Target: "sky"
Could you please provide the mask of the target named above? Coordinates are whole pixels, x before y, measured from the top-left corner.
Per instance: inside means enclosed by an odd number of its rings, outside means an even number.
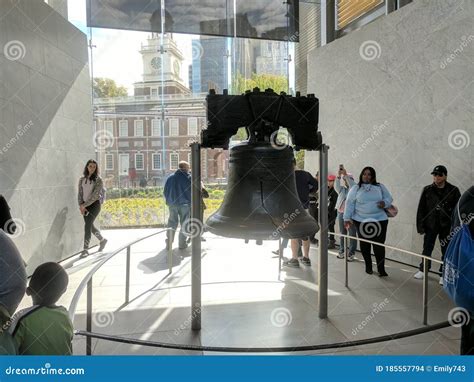
[[[129,95],[133,95],[133,83],[142,80],[143,66],[142,57],[139,51],[142,43],[145,43],[150,33],[144,32],[126,31],[109,29],[89,28],[86,25],[86,0],[68,0],[68,15],[69,21],[82,31],[87,34],[89,39],[92,37],[92,45],[95,45],[92,51],[92,68],[94,77],[106,77],[114,79],[118,85],[125,86],[128,90]],[[198,38],[198,36],[190,35],[179,35],[175,34],[173,37],[178,46],[185,58],[181,67],[181,78],[183,78],[185,84],[188,84],[188,66],[192,64],[192,40]]]

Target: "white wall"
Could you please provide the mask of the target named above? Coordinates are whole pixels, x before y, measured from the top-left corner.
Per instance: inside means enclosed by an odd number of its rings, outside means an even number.
[[[56,261],[81,248],[83,223],[77,209],[77,181],[87,159],[94,157],[91,98],[86,36],[41,0],[5,0],[0,2],[0,193],[4,194],[11,206],[13,215],[25,224],[19,228],[21,235],[14,239],[28,265],[30,273],[38,264],[48,260]]]
[[[329,171],[335,173],[340,162],[358,177],[363,166],[372,165],[377,171],[378,179],[390,189],[400,210],[399,216],[390,220],[387,243],[421,253],[422,241],[415,228],[416,209],[422,187],[433,182],[430,173],[436,164],[445,164],[448,169],[448,181],[459,187],[462,192],[474,183],[473,164],[474,122],[474,0],[416,0],[409,5],[321,48],[313,50],[309,55],[308,91],[320,99],[320,129],[329,147]],[[307,153],[306,167],[313,172],[317,167],[317,153]],[[390,257],[396,258],[397,254],[390,253]]]

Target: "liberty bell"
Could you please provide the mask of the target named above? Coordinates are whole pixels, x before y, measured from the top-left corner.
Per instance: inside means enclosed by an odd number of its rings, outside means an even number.
[[[240,126],[246,126],[248,140],[234,146],[230,150],[228,183],[223,203],[220,207],[206,222],[208,230],[217,235],[232,238],[263,240],[275,240],[281,238],[299,238],[312,237],[318,230],[318,224],[305,210],[299,198],[296,186],[293,148],[288,145],[283,145],[276,139],[280,126],[286,126],[294,142],[301,138],[305,146],[317,148],[320,139],[317,135],[317,110],[311,109],[317,99],[313,97],[290,97],[283,93],[278,95],[269,89],[264,92],[255,89],[241,96],[217,95],[211,93],[207,98],[209,127],[202,132],[202,146],[228,148],[228,141]],[[309,132],[308,140],[302,137],[305,127]],[[298,128],[298,122],[304,124],[296,134],[292,129]],[[301,113],[294,113],[301,108]],[[212,116],[220,115],[217,119]]]

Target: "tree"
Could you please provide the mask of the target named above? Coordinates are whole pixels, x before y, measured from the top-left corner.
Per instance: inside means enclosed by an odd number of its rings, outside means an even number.
[[[288,78],[285,76],[266,74],[259,74],[253,73],[250,78],[246,78],[240,73],[238,73],[232,81],[232,88],[231,90],[233,94],[241,94],[248,90],[252,90],[256,87],[263,91],[268,88],[273,89],[277,93],[283,92],[288,92]]]
[[[127,89],[123,86],[118,86],[114,80],[109,78],[104,78],[98,77],[93,79],[93,85],[94,97],[99,98],[105,98],[127,96],[128,94]]]

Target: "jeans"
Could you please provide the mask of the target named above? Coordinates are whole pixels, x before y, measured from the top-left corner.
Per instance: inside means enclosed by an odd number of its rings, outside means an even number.
[[[84,215],[85,228],[84,239],[84,249],[88,249],[90,244],[91,235],[94,234],[100,242],[103,238],[99,230],[94,226],[94,222],[100,212],[101,208],[100,202],[97,201],[92,204],[86,208],[88,215]]]
[[[339,232],[344,235],[348,234],[346,228],[345,230],[344,223],[343,214],[342,212],[338,212],[337,218],[339,226]],[[357,244],[357,243],[356,239],[350,239],[349,242],[349,253],[350,255],[354,255],[356,250]],[[345,249],[345,239],[344,237],[340,237],[339,242],[340,242],[339,253],[344,253]],[[349,230],[349,235],[355,237],[356,235],[356,229],[355,225],[351,225],[350,229]]]
[[[171,240],[169,240],[169,245],[172,245],[177,227],[179,222],[180,226],[179,239],[179,247],[184,249],[187,245],[186,240],[185,224],[190,217],[190,204],[185,204],[183,205],[169,205],[169,217],[167,227],[172,228],[172,232],[168,231],[167,234],[167,238]]]
[[[383,244],[385,243],[388,223],[388,220],[382,221],[359,222],[354,220],[357,232],[359,238],[368,240]],[[361,251],[365,262],[366,271],[372,271],[371,246],[372,246],[376,260],[378,273],[385,273],[384,263],[385,265],[385,247],[361,241],[360,244]]]
[[[437,236],[439,237],[442,255],[442,261],[444,261],[444,256],[449,242],[450,226],[445,228],[439,228],[433,231],[426,231],[424,236],[423,249],[422,255],[431,257],[435,244]],[[419,266],[420,271],[423,271],[423,260]],[[443,265],[441,263],[439,270],[442,274],[443,269]],[[431,261],[428,261],[428,271],[431,267]]]

